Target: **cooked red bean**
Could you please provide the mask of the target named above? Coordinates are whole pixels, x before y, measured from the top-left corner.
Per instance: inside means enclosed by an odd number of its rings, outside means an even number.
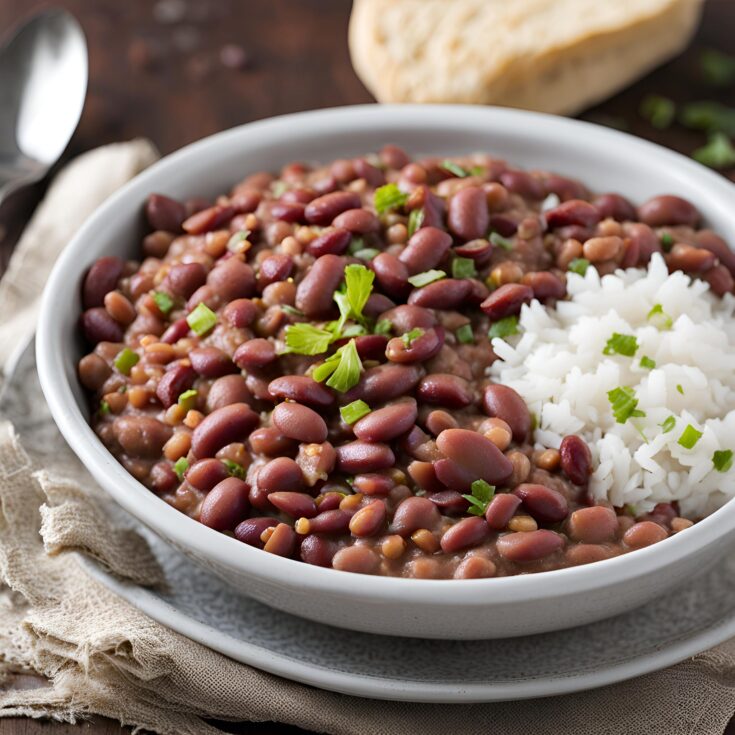
[[[430,329],[415,337],[407,343],[403,337],[397,337],[390,340],[387,345],[385,355],[390,362],[399,363],[406,363],[423,362],[435,356],[440,350],[444,343],[444,329],[439,327],[434,329]]]
[[[426,498],[413,496],[406,499],[396,508],[390,530],[391,532],[405,537],[422,528],[430,530],[434,529],[438,526],[441,517],[436,505]]]
[[[158,383],[156,389],[156,395],[166,409],[178,401],[179,396],[187,390],[191,388],[196,378],[196,372],[193,367],[183,364],[178,364],[164,374]]]
[[[580,542],[596,544],[614,540],[618,529],[617,516],[612,509],[601,506],[593,506],[591,507],[578,509],[570,515],[568,523],[568,533],[571,538]]]
[[[196,461],[186,470],[185,477],[188,483],[199,490],[206,492],[210,491],[217,484],[229,476],[228,469],[222,461],[213,458],[209,458]]]
[[[277,357],[276,348],[270,340],[262,338],[256,338],[243,343],[238,347],[233,356],[233,360],[236,365],[243,370],[263,368],[273,362]]]
[[[531,272],[524,275],[522,279],[522,284],[530,287],[533,293],[533,297],[542,302],[551,299],[557,300],[563,298],[566,294],[566,284],[562,279],[552,273],[545,271],[540,272]]]
[[[416,460],[411,462],[407,468],[408,474],[417,487],[431,493],[435,494],[443,492],[444,488],[440,480],[437,478],[434,466],[430,461],[420,461]]]
[[[572,225],[578,225],[584,227],[593,227],[600,221],[601,217],[599,211],[591,204],[583,200],[575,199],[569,200],[546,212],[545,217],[549,228],[554,229]]]
[[[433,462],[434,471],[438,480],[445,486],[463,493],[469,493],[473,482],[479,478],[474,468],[470,468],[460,464],[450,459],[442,458]]]
[[[377,335],[362,335],[355,338],[355,345],[361,360],[380,360],[385,354],[386,348],[388,344],[388,338],[383,335]]]
[[[446,553],[452,553],[479,545],[488,537],[490,531],[484,518],[476,517],[469,517],[461,520],[451,527],[442,535],[440,543],[442,550]]]
[[[561,467],[569,479],[576,485],[585,485],[587,482],[592,471],[592,459],[589,447],[585,441],[576,435],[568,435],[562,440],[559,451],[561,456]]]
[[[309,519],[308,528],[308,533],[315,533],[338,534],[346,532],[349,527],[349,522],[352,516],[344,511],[337,509],[323,511],[313,518]]]
[[[101,388],[112,372],[109,366],[102,357],[94,353],[90,353],[81,359],[78,366],[78,372],[80,380],[87,389],[95,391]]]
[[[470,385],[467,380],[455,375],[439,373],[434,373],[423,378],[419,384],[417,391],[417,396],[422,402],[440,405],[450,408],[458,409],[470,405],[473,399]]]
[[[318,258],[314,263],[304,279],[298,284],[296,296],[296,306],[309,317],[320,317],[328,314],[334,309],[333,294],[344,277],[344,262],[338,255],[326,254]]]
[[[199,288],[204,284],[207,278],[207,271],[201,263],[180,263],[172,266],[169,271],[164,281],[164,285],[172,294],[180,296],[186,300]]]
[[[521,503],[521,498],[516,495],[508,493],[503,493],[495,495],[488,505],[485,515],[486,521],[490,529],[498,531],[505,529]]]
[[[384,442],[389,441],[407,432],[413,425],[417,417],[417,408],[415,399],[406,399],[373,411],[356,422],[353,427],[353,432],[358,439],[370,442]]]
[[[544,198],[545,194],[545,190],[542,183],[530,174],[524,171],[512,170],[508,170],[501,173],[499,178],[504,187],[512,192],[533,200],[540,200]]]
[[[189,326],[185,318],[181,318],[171,323],[169,327],[164,331],[161,337],[161,342],[173,344],[187,335],[189,331]]]
[[[493,485],[497,485],[508,478],[512,471],[512,466],[509,461],[491,441],[481,434],[467,429],[448,429],[441,433],[436,440],[437,447],[445,456],[473,474],[476,478],[483,479]]]
[[[449,227],[453,234],[465,240],[471,240],[487,236],[489,223],[489,215],[486,195],[483,189],[479,187],[470,186],[461,189],[450,198],[448,212],[448,221]]]
[[[297,541],[295,533],[291,526],[284,523],[280,523],[275,527],[273,532],[265,543],[263,548],[266,552],[281,556],[288,557],[292,555]]]
[[[291,375],[278,378],[270,382],[268,386],[268,392],[273,398],[290,400],[316,407],[326,407],[334,403],[334,395],[325,387],[308,376]]]
[[[349,546],[339,550],[334,556],[332,562],[333,568],[343,571],[356,573],[371,574],[375,572],[379,564],[379,560],[377,554],[370,549],[364,546]]]
[[[332,224],[337,228],[343,228],[353,233],[361,234],[365,234],[378,231],[380,228],[380,223],[376,215],[368,209],[358,208],[344,211],[335,218]]]
[[[162,230],[175,233],[180,231],[183,222],[186,217],[186,207],[178,201],[160,194],[151,194],[146,201],[145,213],[150,226],[155,230]]]
[[[244,403],[235,403],[216,410],[205,417],[194,430],[192,437],[192,451],[196,457],[212,457],[217,450],[230,443],[244,440],[259,423],[259,416]]]
[[[254,321],[258,313],[258,309],[252,301],[248,299],[234,299],[224,308],[222,313],[225,320],[234,327],[241,328],[246,328]]]
[[[318,510],[313,498],[305,493],[286,491],[277,491],[268,494],[268,501],[279,510],[293,518],[301,518],[299,517],[311,518],[318,514]]]
[[[488,416],[500,418],[509,425],[513,433],[514,440],[519,443],[523,442],[528,435],[531,425],[531,417],[530,412],[523,398],[514,390],[508,386],[497,384],[486,385],[483,396],[483,407]]]
[[[242,542],[262,549],[264,545],[261,537],[266,529],[274,527],[278,525],[278,520],[271,517],[254,517],[245,520],[238,524],[234,532],[237,539]]]
[[[699,274],[704,273],[712,268],[716,263],[717,259],[714,253],[703,248],[697,248],[686,244],[680,243],[673,246],[669,253],[666,254],[665,259],[670,270],[680,270],[692,274]]]
[[[297,493],[304,488],[304,479],[302,471],[298,464],[292,459],[288,457],[277,457],[260,468],[257,475],[257,486],[269,492],[286,492]]]
[[[636,217],[636,212],[634,207],[627,199],[620,195],[615,193],[607,193],[594,198],[592,204],[596,207],[602,219],[611,218],[621,222],[626,221],[633,221]]]
[[[230,373],[235,372],[236,368],[231,359],[221,350],[215,347],[203,347],[190,351],[189,356],[192,367],[199,375],[209,378],[216,378]]]
[[[277,254],[265,258],[261,263],[257,278],[257,284],[259,289],[263,290],[270,284],[286,280],[291,274],[293,267],[293,260],[289,255],[281,254]]]
[[[700,212],[688,201],[680,197],[671,195],[654,196],[638,208],[638,218],[644,223],[652,227],[658,227],[668,225],[686,225],[692,227],[696,226],[700,219]]]
[[[558,522],[566,518],[568,513],[568,504],[566,498],[556,490],[539,484],[524,483],[517,486],[514,491],[515,495],[520,498],[525,508],[531,516],[539,522],[550,523]]]
[[[420,329],[427,330],[433,328],[437,323],[435,316],[429,309],[423,307],[410,304],[402,304],[380,314],[380,320],[388,320],[392,325],[396,334],[401,335],[414,329]]]
[[[113,427],[115,438],[127,455],[140,458],[155,458],[160,456],[163,446],[173,433],[171,427],[153,418],[146,416],[127,415],[118,417],[114,420]]]
[[[534,296],[534,292],[530,286],[517,283],[508,283],[501,286],[491,293],[482,303],[480,307],[493,322],[506,317],[516,315],[520,313],[522,305],[531,301]]]
[[[320,257],[327,254],[340,255],[346,251],[352,239],[352,234],[348,229],[336,227],[325,231],[319,235],[307,245],[308,253],[316,257]]]
[[[663,540],[668,536],[667,532],[660,524],[650,521],[642,521],[631,526],[623,535],[623,541],[628,547],[636,549],[648,546]]]
[[[497,549],[501,556],[510,561],[522,563],[536,561],[548,556],[564,547],[564,538],[551,530],[541,529],[535,531],[509,533],[498,538]]]
[[[96,344],[100,342],[122,342],[124,335],[123,328],[108,313],[103,307],[93,307],[85,311],[82,316],[82,327],[86,340],[91,344]]]
[[[359,509],[350,519],[349,528],[353,536],[360,537],[369,537],[381,532],[385,524],[386,514],[386,508],[383,500],[377,499],[367,505]]]
[[[381,365],[373,368],[366,370],[357,386],[345,395],[345,399],[352,400],[359,398],[370,404],[386,402],[399,397],[409,392],[418,382],[422,375],[421,369],[413,365]]]
[[[394,453],[387,444],[379,443],[374,443],[358,440],[340,446],[335,449],[337,458],[337,468],[342,472],[355,474],[375,472],[392,466],[395,461]]]
[[[316,535],[309,535],[302,540],[300,547],[300,556],[302,561],[309,564],[325,567],[331,567],[333,558],[338,549],[337,545],[334,542]]]
[[[227,205],[215,205],[215,206],[200,210],[188,217],[182,224],[182,228],[187,232],[195,235],[210,231],[218,228],[231,219],[235,213],[234,207]]]
[[[397,256],[384,252],[377,255],[371,262],[371,267],[375,271],[377,282],[385,293],[394,298],[404,298],[411,289],[408,279],[410,272],[404,263]]]
[[[399,257],[400,261],[405,265],[410,275],[429,270],[437,266],[449,249],[452,243],[451,235],[435,227],[423,227],[413,235]]]
[[[274,426],[285,436],[301,442],[314,443],[319,443],[325,440],[327,436],[327,427],[325,421],[317,412],[310,408],[297,403],[284,402],[279,404],[272,412],[271,419]]]
[[[221,531],[234,529],[246,515],[249,509],[248,495],[249,487],[245,482],[237,478],[231,477],[223,480],[213,487],[204,499],[200,513],[200,522],[209,527]]]
[[[327,193],[313,200],[306,205],[305,216],[309,223],[319,225],[328,225],[341,213],[351,209],[360,208],[361,202],[360,198],[356,193],[345,191]]]
[[[245,380],[239,375],[226,375],[215,380],[212,384],[207,394],[206,401],[206,405],[207,409],[210,413],[219,408],[235,403],[245,403],[249,404],[252,400],[252,395],[247,387]]]
[[[457,490],[444,490],[434,493],[428,496],[431,502],[435,504],[444,515],[452,516],[465,514],[469,507],[469,503]]]
[[[217,295],[227,302],[240,298],[251,297],[255,291],[255,278],[252,267],[233,256],[222,262],[211,270],[207,278],[207,283]]]
[[[408,303],[427,308],[438,309],[454,309],[461,306],[472,290],[472,286],[469,280],[452,279],[448,278],[431,283],[426,286],[413,290],[409,297]]]
[[[106,294],[115,289],[125,267],[125,262],[117,256],[105,256],[100,258],[91,266],[84,279],[82,295],[83,305],[85,309],[102,306]]]
[[[254,453],[270,457],[295,453],[296,449],[296,443],[292,440],[282,435],[273,427],[262,427],[253,431],[250,435],[248,441]]]
[[[273,219],[291,223],[302,222],[305,220],[305,207],[303,203],[279,201],[274,203],[270,207],[270,214]]]

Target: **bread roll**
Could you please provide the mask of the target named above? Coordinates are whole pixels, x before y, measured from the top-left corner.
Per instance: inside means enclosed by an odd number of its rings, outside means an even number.
[[[575,113],[611,95],[685,47],[697,26],[702,4],[701,0],[355,0],[348,32],[353,65],[361,79],[380,102],[459,103],[490,104],[564,114]]]

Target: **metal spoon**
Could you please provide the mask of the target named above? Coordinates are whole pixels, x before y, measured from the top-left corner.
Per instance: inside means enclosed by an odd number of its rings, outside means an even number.
[[[87,85],[88,62],[86,41],[80,25],[71,15],[61,9],[54,9],[32,17],[0,50],[0,202],[15,190],[42,179],[62,154],[76,128],[83,108]]]

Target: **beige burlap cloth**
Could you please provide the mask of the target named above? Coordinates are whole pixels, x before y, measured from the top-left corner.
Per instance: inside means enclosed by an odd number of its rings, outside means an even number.
[[[70,452],[54,453],[53,465],[33,454],[35,439],[26,435],[26,452],[8,421],[0,423],[0,716],[25,715],[73,722],[96,713],[142,729],[172,735],[218,732],[205,719],[278,721],[336,735],[476,734],[529,735],[652,735],[721,735],[735,708],[735,642],[730,642],[667,670],[609,687],[565,697],[488,705],[419,705],[370,701],[308,688],[236,663],[157,624],[87,576],[70,550],[83,550],[120,575],[141,584],[155,584],[162,576],[154,558],[136,530],[114,526],[105,507],[108,502]],[[36,309],[31,295],[39,291],[54,257],[83,218],[104,197],[155,158],[155,151],[144,140],[100,149],[79,158],[60,174],[28,227],[0,292],[0,314],[14,316],[0,326],[0,354],[6,356],[30,334]],[[1,684],[4,673],[34,671],[46,680],[41,688],[20,690]]]

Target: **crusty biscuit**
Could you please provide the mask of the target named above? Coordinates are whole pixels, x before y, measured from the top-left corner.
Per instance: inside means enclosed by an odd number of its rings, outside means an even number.
[[[701,0],[355,0],[348,34],[353,65],[365,84],[380,102],[465,103],[501,105],[571,115],[611,95],[685,47],[697,26],[702,4]]]

